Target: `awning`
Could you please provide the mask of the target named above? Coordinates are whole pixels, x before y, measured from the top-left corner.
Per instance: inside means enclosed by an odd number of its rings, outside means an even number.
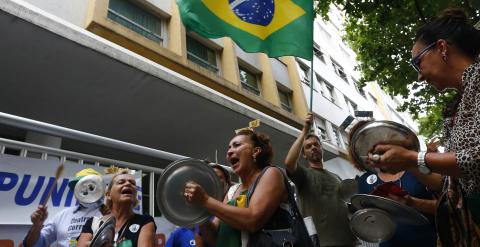
[[[68,23],[23,2],[6,0],[0,0],[0,28],[2,35],[0,42],[0,86],[0,112],[11,114],[111,138],[190,157],[215,159],[215,151],[218,150],[219,161],[224,163],[227,144],[236,129],[247,126],[252,119],[260,119],[262,124],[259,130],[271,136],[274,149],[274,163],[280,165],[299,131],[288,125],[176,73],[74,25]],[[63,140],[62,145],[64,149],[161,167],[166,164],[154,159],[71,140]],[[0,125],[0,136],[12,137],[23,134],[21,130]],[[335,156],[331,151],[327,151],[324,158],[328,159]]]

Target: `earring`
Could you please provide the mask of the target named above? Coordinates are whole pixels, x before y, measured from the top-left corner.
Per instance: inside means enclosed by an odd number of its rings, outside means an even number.
[[[447,61],[447,57],[446,53],[442,53],[442,58],[444,61],[445,63]]]
[[[253,162],[256,163],[256,157],[257,156],[253,155],[252,154]]]

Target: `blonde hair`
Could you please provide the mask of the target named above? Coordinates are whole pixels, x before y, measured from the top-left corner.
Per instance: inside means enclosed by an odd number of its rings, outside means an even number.
[[[122,169],[118,171],[120,172],[115,173],[107,187],[106,193],[110,193],[114,182],[115,178],[120,175],[126,175],[124,174],[132,175],[129,169]],[[107,197],[105,197],[105,204],[108,208],[112,209],[113,202],[112,201],[112,200]],[[136,196],[134,199],[134,203],[132,204],[132,208],[135,208],[138,204],[139,202]],[[135,189],[136,191],[136,188]]]

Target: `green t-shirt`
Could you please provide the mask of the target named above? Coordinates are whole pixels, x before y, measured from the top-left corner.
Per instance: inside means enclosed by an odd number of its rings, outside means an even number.
[[[216,246],[229,247],[240,247],[241,245],[241,231],[238,230],[233,228],[222,221],[220,221],[219,229],[217,235],[217,237]],[[239,207],[239,205],[237,205],[237,198],[234,198],[227,202],[228,205]],[[240,193],[239,197],[246,197],[247,191],[248,190],[245,190]]]
[[[304,166],[298,165],[294,173],[288,175],[295,184],[298,192],[300,206],[303,217],[311,216],[319,236],[321,246],[336,246],[355,245],[356,239],[353,235],[349,227],[348,212],[347,205],[340,199],[339,192],[341,179],[336,175],[324,169],[305,168]]]

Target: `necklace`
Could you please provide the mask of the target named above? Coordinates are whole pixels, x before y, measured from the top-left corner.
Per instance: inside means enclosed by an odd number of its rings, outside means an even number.
[[[127,227],[130,220],[130,217],[124,224],[119,231],[115,233],[114,242],[114,247],[116,247],[119,242],[123,241],[122,239],[125,232],[125,230]],[[119,233],[120,231],[120,235]]]

